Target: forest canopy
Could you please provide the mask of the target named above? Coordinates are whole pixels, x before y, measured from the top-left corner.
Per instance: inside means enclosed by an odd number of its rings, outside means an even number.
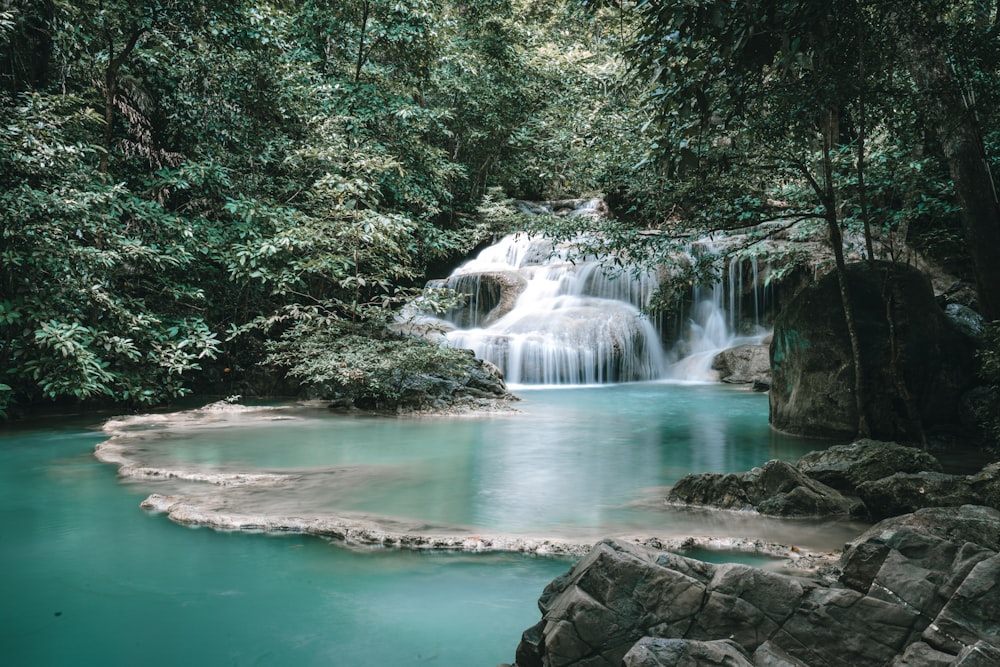
[[[299,350],[309,350],[316,334],[353,341],[377,340],[399,306],[415,297],[427,277],[452,265],[477,245],[522,222],[514,215],[492,215],[510,198],[539,199],[602,194],[617,214],[600,229],[605,246],[656,263],[675,245],[711,229],[750,228],[764,221],[822,225],[873,240],[870,252],[888,256],[900,241],[914,244],[978,285],[978,307],[990,319],[1000,318],[997,202],[998,8],[985,0],[723,2],[708,0],[338,0],[190,2],[163,0],[4,0],[0,13],[0,404],[99,398],[126,405],[155,405],[192,391],[267,390]],[[579,233],[564,220],[545,220],[541,229],[556,236]]]

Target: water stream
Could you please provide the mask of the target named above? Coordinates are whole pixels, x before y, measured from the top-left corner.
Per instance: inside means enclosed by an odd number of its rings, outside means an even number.
[[[525,390],[520,414],[451,418],[399,418],[338,415],[301,405],[203,410],[114,420],[102,431],[74,423],[0,432],[0,512],[6,531],[0,547],[0,663],[15,665],[200,664],[475,665],[509,662],[521,631],[538,620],[535,601],[547,582],[567,569],[567,561],[508,552],[468,553],[382,549],[355,543],[351,549],[303,534],[259,535],[265,518],[294,531],[296,517],[340,517],[400,534],[493,538],[512,536],[552,543],[593,541],[606,535],[739,537],[818,550],[837,549],[861,527],[847,522],[783,521],[737,513],[683,510],[663,503],[664,488],[688,471],[740,471],[770,458],[793,459],[822,443],[784,437],[768,429],[766,397],[729,387],[657,382],[598,387]],[[253,516],[259,529],[232,532],[188,529],[136,508],[149,493],[185,501],[215,517]],[[116,469],[93,458],[95,444],[111,441],[147,474],[116,479]]]

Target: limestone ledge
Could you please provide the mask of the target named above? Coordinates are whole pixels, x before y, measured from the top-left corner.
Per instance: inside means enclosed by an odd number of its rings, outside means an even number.
[[[176,523],[206,527],[222,531],[239,531],[273,533],[301,533],[340,541],[349,545],[372,546],[419,550],[447,550],[477,552],[511,552],[560,557],[582,557],[590,552],[594,543],[518,536],[456,533],[429,534],[389,530],[374,521],[330,516],[270,516],[229,512],[205,507],[195,499],[173,495],[152,494],[139,505],[145,510],[163,514]],[[701,537],[645,537],[633,536],[619,539],[659,551],[684,553],[695,549],[709,551],[747,554],[774,558],[779,568],[803,571],[820,571],[836,562],[838,554],[814,552],[792,546],[739,538]]]
[[[219,486],[276,485],[291,479],[295,476],[267,473],[223,472],[224,471],[209,472],[144,466],[134,462],[128,455],[129,448],[112,440],[96,445],[94,455],[101,462],[118,466],[118,475],[125,477],[146,480],[161,480],[172,479],[207,483]]]

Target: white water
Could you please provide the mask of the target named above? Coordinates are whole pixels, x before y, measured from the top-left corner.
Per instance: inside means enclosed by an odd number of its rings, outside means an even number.
[[[570,261],[566,248],[555,248],[548,240],[521,234],[508,236],[456,270],[444,285],[471,295],[468,306],[446,316],[457,328],[446,334],[448,345],[475,350],[476,355],[497,364],[510,384],[597,384],[652,380],[665,376],[666,360],[658,332],[640,310],[649,300],[658,283],[652,272],[611,274],[596,260]]]
[[[714,357],[723,350],[746,343],[759,343],[767,332],[760,326],[763,294],[758,291],[760,273],[756,259],[731,259],[725,281],[721,276],[712,286],[692,286],[691,310],[682,317],[685,323],[669,350],[664,350],[664,335],[643,312],[670,267],[645,271],[626,266],[612,271],[595,257],[572,257],[571,247],[558,247],[543,237],[516,234],[507,236],[455,270],[447,279],[432,283],[468,296],[466,304],[447,313],[435,326],[444,331],[447,345],[468,349],[499,367],[511,385],[585,385],[669,379],[680,381],[709,382],[719,379],[711,367]],[[741,294],[753,292],[753,313],[743,313]],[[699,244],[696,252],[718,254],[717,248],[708,242]]]
[[[710,286],[693,286],[692,291],[692,307],[686,322],[686,326],[668,355],[669,363],[668,376],[679,380],[709,382],[718,380],[717,373],[712,370],[712,361],[721,351],[745,344],[760,344],[769,331],[762,326],[762,312],[766,306],[766,291],[760,288],[760,269],[756,257],[745,259],[735,256],[729,259],[725,280],[720,278]],[[753,312],[744,314],[741,297],[748,288],[752,294]],[[710,244],[704,244],[701,250],[716,254],[720,251]],[[749,274],[750,285],[744,285],[745,273]]]

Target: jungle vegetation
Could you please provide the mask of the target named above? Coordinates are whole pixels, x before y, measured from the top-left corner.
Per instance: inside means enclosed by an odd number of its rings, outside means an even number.
[[[417,341],[386,335],[384,326],[432,275],[440,275],[477,245],[524,224],[508,201],[603,194],[617,214],[598,229],[601,248],[655,264],[686,240],[711,230],[754,229],[774,220],[825,230],[841,266],[845,238],[863,238],[862,256],[892,257],[902,243],[912,244],[976,286],[976,306],[988,321],[1000,319],[1000,218],[995,177],[1000,136],[1000,8],[989,0],[315,0],[3,0],[0,4],[0,410],[42,402],[102,400],[129,407],[155,406],[193,391],[221,393],[275,390],[295,357],[308,355],[319,339],[341,341],[315,374],[363,387],[368,359],[422,364]],[[541,231],[566,238],[582,231],[565,218],[534,221]],[[340,370],[338,354],[351,361],[350,378]],[[987,349],[984,368],[997,368]]]

